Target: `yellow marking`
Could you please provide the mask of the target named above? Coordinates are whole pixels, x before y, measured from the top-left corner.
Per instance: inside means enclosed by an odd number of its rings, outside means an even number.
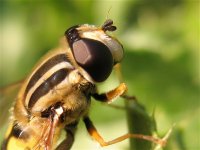
[[[12,124],[10,125],[9,126],[7,130],[5,135],[6,139],[7,139],[10,134],[12,130]]]
[[[13,137],[11,137],[8,142],[7,146],[7,150],[22,150],[30,148],[33,144],[35,144],[33,141],[35,140],[30,140],[29,142]]]

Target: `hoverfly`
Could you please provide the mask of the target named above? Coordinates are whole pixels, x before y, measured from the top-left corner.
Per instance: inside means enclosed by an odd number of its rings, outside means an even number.
[[[53,149],[62,150],[68,150],[72,147],[74,140],[74,136],[78,122],[82,119],[90,135],[102,146],[110,145],[121,141],[131,137],[136,137],[151,140],[148,136],[140,136],[132,134],[126,134],[111,141],[107,142],[100,136],[88,115],[88,111],[90,107],[91,97],[99,101],[107,103],[112,101],[115,97],[122,96],[127,90],[126,84],[122,83],[114,89],[108,92],[100,94],[97,91],[96,83],[105,81],[109,76],[114,66],[122,60],[123,56],[123,47],[117,39],[109,35],[108,33],[116,30],[112,20],[108,19],[102,26],[98,27],[86,24],[73,26],[66,31],[60,43],[59,47],[47,53],[35,67],[28,77],[24,80],[16,99],[13,109],[13,114],[12,121],[5,136],[1,149],[3,150],[20,149],[39,149],[49,150]],[[65,130],[66,134],[66,138],[57,146],[55,146],[59,137],[61,130]]]

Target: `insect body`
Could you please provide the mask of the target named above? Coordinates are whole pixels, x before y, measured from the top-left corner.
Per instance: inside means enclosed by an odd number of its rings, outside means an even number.
[[[24,82],[18,94],[16,102],[14,106],[12,122],[9,128],[2,145],[2,150],[21,149],[43,149],[47,150],[52,149],[70,149],[74,140],[74,135],[78,121],[82,118],[90,135],[103,146],[105,146],[117,142],[105,142],[101,136],[99,135],[88,116],[88,110],[90,106],[91,97],[103,102],[109,102],[114,98],[121,95],[126,91],[126,87],[124,83],[120,84],[117,88],[109,92],[98,95],[95,83],[105,81],[111,73],[113,66],[121,61],[123,56],[123,49],[121,44],[114,38],[108,35],[106,31],[113,31],[117,29],[113,24],[112,20],[108,20],[100,27],[85,24],[74,26],[70,28],[65,32],[65,36],[62,38],[60,46],[56,49],[48,53],[35,67],[31,73]],[[56,146],[56,143],[59,137],[60,132],[63,128],[66,132],[66,139]]]

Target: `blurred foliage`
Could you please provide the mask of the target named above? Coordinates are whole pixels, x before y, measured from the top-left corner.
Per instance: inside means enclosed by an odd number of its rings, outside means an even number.
[[[168,150],[195,150],[200,149],[200,121],[199,117],[200,113],[200,69],[200,53],[200,37],[199,33],[200,29],[200,4],[199,0],[132,0],[99,1],[95,0],[63,0],[59,1],[49,0],[38,1],[28,0],[0,0],[0,85],[2,86],[24,78],[38,60],[43,55],[50,49],[56,46],[59,39],[64,33],[67,28],[73,25],[86,23],[91,24],[100,25],[104,22],[106,18],[111,18],[119,29],[113,34],[120,40],[124,47],[125,51],[125,56],[122,63],[123,77],[129,88],[129,94],[135,95],[140,103],[144,105],[150,115],[155,108],[155,119],[157,126],[157,131],[162,137],[175,122],[176,126],[165,149]],[[91,110],[92,119],[98,124],[100,128],[106,124],[113,126],[117,126],[116,121],[124,119],[125,113],[119,110],[113,110],[94,102],[93,106]],[[118,83],[116,78],[113,74],[107,82],[101,85],[101,92],[115,87]],[[119,147],[119,149],[128,148],[128,145]],[[122,99],[114,103],[123,104]],[[118,131],[123,127],[119,126]],[[109,139],[113,138],[108,136]]]

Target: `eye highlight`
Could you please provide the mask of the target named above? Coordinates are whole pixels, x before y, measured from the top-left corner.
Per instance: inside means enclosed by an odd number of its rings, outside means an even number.
[[[109,49],[106,45],[99,41],[91,39],[83,38],[73,43],[72,48],[72,52],[73,50],[74,57],[77,62],[83,69],[87,71],[88,74],[92,77],[94,81],[99,82],[101,82],[107,79],[110,74],[112,70],[113,64],[114,64],[112,55]]]
[[[108,38],[110,39],[106,39],[104,40],[106,44],[109,48],[109,49],[112,54],[114,60],[114,64],[121,62],[121,61],[123,58],[124,52],[123,47],[117,40],[113,38]]]

